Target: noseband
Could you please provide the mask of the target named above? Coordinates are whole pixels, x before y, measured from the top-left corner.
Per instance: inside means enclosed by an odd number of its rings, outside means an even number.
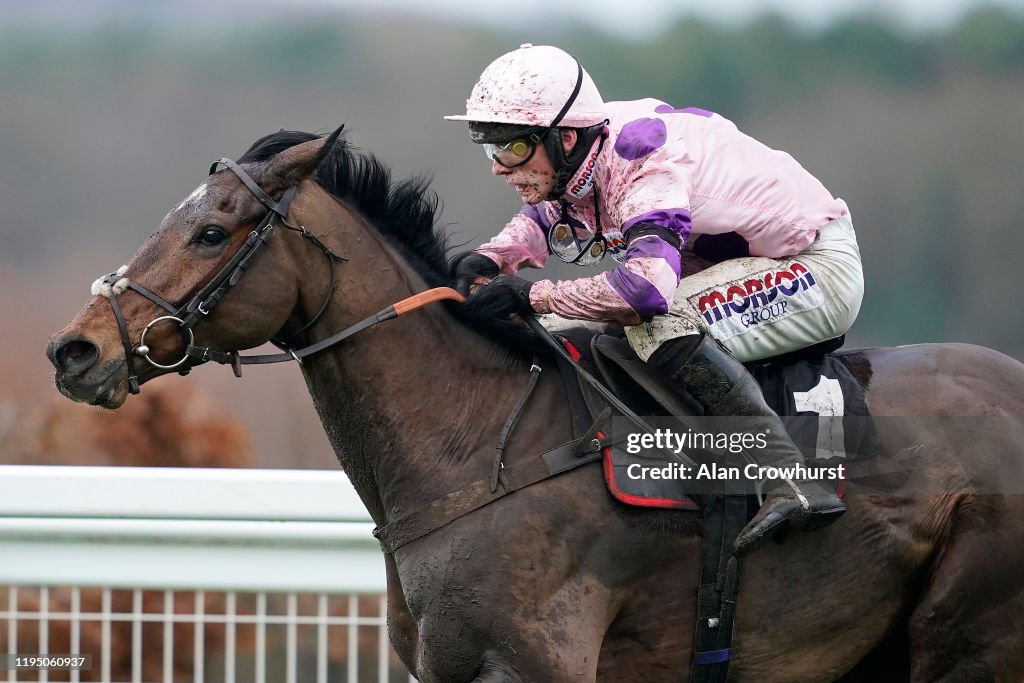
[[[111,304],[125,350],[130,392],[137,395],[140,391],[134,358],[140,357],[154,367],[162,370],[177,369],[180,374],[187,374],[193,366],[212,360],[232,365],[237,376],[241,375],[240,365],[247,362],[277,362],[301,358],[298,352],[288,346],[286,341],[270,340],[286,353],[249,357],[243,360],[236,352],[220,352],[195,345],[193,328],[201,319],[209,315],[229,290],[237,284],[248,270],[257,254],[270,242],[276,224],[299,233],[318,247],[330,263],[331,280],[325,300],[316,315],[287,341],[292,340],[310,328],[324,313],[333,293],[335,280],[334,263],[347,259],[334,252],[316,236],[302,226],[293,226],[286,221],[290,205],[298,191],[298,186],[289,187],[278,201],[273,201],[243,169],[230,159],[222,158],[210,166],[210,176],[218,172],[221,165],[231,170],[254,196],[267,208],[267,212],[236,253],[199,292],[183,305],[175,306],[159,295],[124,276],[124,268],[100,278],[98,282],[105,286],[104,291]],[[145,325],[137,346],[133,347],[117,296],[129,288],[168,312]],[[177,362],[166,364],[159,363],[150,356],[150,348],[145,342],[146,335],[155,324],[162,321],[177,322],[186,351]]]

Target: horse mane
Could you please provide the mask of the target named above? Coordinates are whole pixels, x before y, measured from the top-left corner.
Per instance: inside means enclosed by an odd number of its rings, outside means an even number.
[[[389,169],[373,155],[353,147],[341,132],[331,148],[324,152],[316,172],[316,180],[328,193],[355,209],[403,255],[430,287],[454,286],[453,264],[460,254],[452,254],[446,227],[439,224],[441,201],[430,188],[430,178],[423,175],[397,181],[393,180]],[[525,326],[514,320],[496,318],[487,310],[471,301],[464,304],[445,302],[446,307],[455,318],[514,351],[537,352],[540,342]],[[262,162],[291,147],[323,137],[312,133],[283,130],[258,138],[238,160],[239,164]]]

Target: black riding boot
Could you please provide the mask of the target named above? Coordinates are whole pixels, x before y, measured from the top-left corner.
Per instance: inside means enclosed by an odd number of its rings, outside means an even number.
[[[758,465],[782,467],[803,463],[805,458],[789,437],[779,416],[767,405],[759,386],[743,365],[711,336],[704,334],[681,337],[662,344],[647,362],[678,383],[703,406],[708,415],[747,418],[745,431],[764,433],[768,443],[765,448],[750,453]],[[741,556],[756,550],[764,539],[778,534],[778,540],[802,528],[819,529],[829,525],[845,512],[845,506],[832,490],[819,482],[807,480],[770,480],[764,491],[765,498],[759,511],[741,532],[735,542],[735,552]],[[756,430],[750,429],[751,424],[757,424]]]

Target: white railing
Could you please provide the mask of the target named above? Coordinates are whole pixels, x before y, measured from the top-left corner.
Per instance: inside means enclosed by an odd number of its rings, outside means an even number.
[[[158,681],[310,681],[412,681],[390,649],[386,633],[383,560],[366,511],[343,472],[325,471],[0,466],[0,588],[0,653],[93,654],[92,671],[7,671],[5,680]]]

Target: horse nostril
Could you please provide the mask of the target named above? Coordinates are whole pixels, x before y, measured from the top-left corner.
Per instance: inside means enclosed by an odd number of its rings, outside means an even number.
[[[94,343],[81,339],[74,339],[58,345],[51,359],[58,370],[66,375],[73,376],[81,375],[94,365],[99,357],[99,349]]]

